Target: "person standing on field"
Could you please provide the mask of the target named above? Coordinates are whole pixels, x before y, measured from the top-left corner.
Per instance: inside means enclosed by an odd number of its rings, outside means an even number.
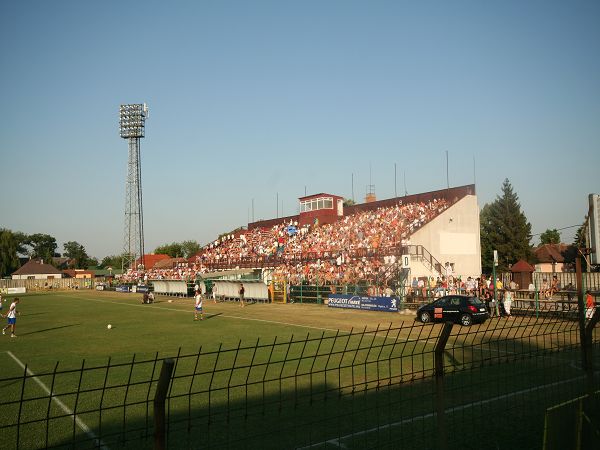
[[[244,297],[245,289],[243,283],[240,283],[239,286],[239,290],[240,306],[243,307],[245,306],[244,301]]]
[[[195,291],[195,304],[194,319],[195,321],[199,320],[197,315],[200,315],[200,320],[203,320],[202,298],[201,290],[197,287]]]
[[[510,289],[506,289],[504,293],[504,299],[503,304],[504,302],[504,308],[506,316],[506,317],[510,317],[511,315],[512,295],[512,293]]]
[[[7,316],[6,314],[8,324],[2,329],[2,335],[6,334],[6,330],[11,327],[11,338],[17,337],[15,333],[16,327],[16,315],[19,314],[17,310],[17,305],[20,301],[18,297],[16,297],[11,304],[8,311]]]
[[[586,312],[586,319],[591,319],[594,313],[595,307],[595,302],[590,290],[587,290],[585,299],[586,307],[585,314]]]

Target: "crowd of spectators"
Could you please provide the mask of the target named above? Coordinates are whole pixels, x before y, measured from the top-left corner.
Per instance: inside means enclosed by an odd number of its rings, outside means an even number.
[[[194,281],[198,275],[209,271],[207,267],[199,263],[177,263],[173,268],[166,268],[142,270],[141,268],[137,270],[129,270],[119,278],[124,282],[137,282],[146,283],[150,280],[179,280]]]
[[[413,297],[421,297],[425,298],[438,297],[445,295],[459,294],[476,295],[482,296],[483,292],[487,292],[490,288],[491,281],[484,276],[476,278],[470,277],[464,278],[460,276],[448,275],[449,276],[427,277],[413,277],[409,289],[408,294]],[[498,278],[497,283],[502,283]]]
[[[278,256],[283,258],[287,256],[310,255],[315,258],[326,257],[336,253],[361,249],[374,250],[384,247],[392,247],[404,243],[413,232],[449,206],[444,199],[437,199],[427,203],[413,203],[404,205],[400,203],[391,207],[381,207],[372,211],[365,211],[346,216],[334,223],[321,225],[306,225],[299,228],[297,223],[280,223],[268,229],[258,228],[224,236],[207,246],[197,258],[201,262],[208,264],[225,261],[233,263],[243,258],[252,257]]]
[[[448,208],[449,204],[445,199],[435,199],[427,203],[399,203],[393,206],[358,212],[345,216],[335,223],[306,225],[301,227],[295,222],[281,223],[267,229],[258,227],[225,235],[206,246],[187,264],[168,269],[149,270],[143,273],[131,271],[125,275],[126,279],[193,279],[199,274],[207,272],[212,265],[224,263],[232,269],[243,260],[271,260],[275,267],[273,276],[287,279],[293,284],[303,280],[309,282],[349,283],[364,280],[372,283],[385,284],[390,275],[389,270],[396,258],[387,250],[410,244],[410,235],[434,217]]]

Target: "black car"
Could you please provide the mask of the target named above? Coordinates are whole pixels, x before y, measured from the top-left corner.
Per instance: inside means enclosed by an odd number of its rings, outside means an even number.
[[[417,309],[416,319],[424,323],[435,321],[451,321],[460,323],[465,326],[469,326],[473,323],[483,322],[490,317],[483,302],[477,297],[465,295],[446,295]]]

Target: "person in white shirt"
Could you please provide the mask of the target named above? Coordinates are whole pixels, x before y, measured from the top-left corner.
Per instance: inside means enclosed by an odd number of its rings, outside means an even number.
[[[6,316],[8,324],[2,329],[2,335],[6,334],[6,330],[11,327],[11,337],[16,337],[15,331],[16,329],[16,315],[19,314],[17,310],[17,305],[20,301],[18,297],[13,300],[10,306],[8,312]]]
[[[198,287],[195,291],[195,303],[194,320],[197,321],[198,319],[198,313],[200,316],[200,320],[203,320],[202,300],[202,296],[201,292],[199,288]]]

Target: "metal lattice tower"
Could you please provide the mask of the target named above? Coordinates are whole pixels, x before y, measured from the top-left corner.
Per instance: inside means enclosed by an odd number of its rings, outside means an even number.
[[[141,258],[138,264],[145,268],[144,259],[144,241],[141,172],[140,145],[140,139],[144,137],[145,129],[145,121],[148,116],[148,109],[146,104],[129,104],[120,106],[120,136],[128,141],[129,153],[126,186],[125,221],[124,232],[123,269],[137,269],[135,265],[136,259]]]

